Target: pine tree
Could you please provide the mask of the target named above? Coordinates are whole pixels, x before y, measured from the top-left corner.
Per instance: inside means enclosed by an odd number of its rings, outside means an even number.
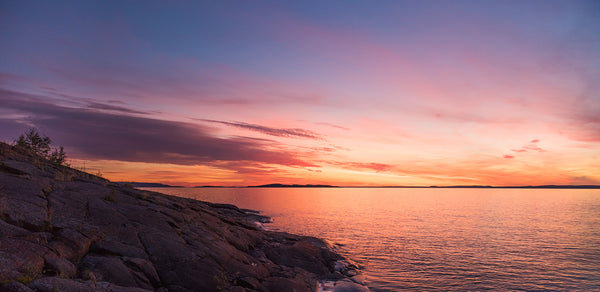
[[[30,128],[27,132],[22,135],[16,140],[15,145],[17,147],[30,150],[42,157],[49,160],[54,163],[63,165],[66,161],[66,154],[62,146],[57,149],[52,149],[50,145],[52,141],[50,138],[44,135],[40,135],[35,128]]]

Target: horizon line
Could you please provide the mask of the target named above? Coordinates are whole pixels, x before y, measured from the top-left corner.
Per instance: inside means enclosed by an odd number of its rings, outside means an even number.
[[[600,189],[600,185],[555,185],[551,184],[547,185],[520,185],[504,186],[482,185],[447,185],[439,186],[435,185],[427,186],[414,186],[392,185],[370,186],[356,186],[350,185],[342,186],[322,184],[272,184],[240,186],[230,186],[208,185],[186,186],[177,186],[159,183],[127,182],[119,182],[122,183],[154,184],[162,186],[140,186],[143,187],[168,187],[191,188],[496,188],[500,189],[519,188],[558,189]]]

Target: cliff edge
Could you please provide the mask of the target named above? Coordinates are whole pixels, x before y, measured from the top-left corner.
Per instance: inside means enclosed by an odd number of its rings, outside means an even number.
[[[367,289],[359,283],[355,264],[336,253],[325,241],[316,238],[262,230],[257,222],[268,218],[245,212],[232,205],[216,204],[145,191],[115,183],[99,177],[64,166],[54,164],[30,152],[0,142],[0,291],[314,291],[318,290],[347,291],[362,291]]]

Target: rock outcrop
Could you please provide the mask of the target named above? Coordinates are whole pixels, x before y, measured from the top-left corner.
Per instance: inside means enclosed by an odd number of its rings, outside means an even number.
[[[241,210],[231,205],[215,204],[145,191],[122,185],[70,168],[53,164],[30,153],[0,142],[0,290],[7,291],[312,291],[318,290],[318,281],[339,282],[344,291],[355,283],[349,280],[356,267],[350,264],[339,266],[345,261],[325,241],[315,238],[262,230],[257,222],[268,218]],[[362,287],[356,286],[354,291],[361,291]]]

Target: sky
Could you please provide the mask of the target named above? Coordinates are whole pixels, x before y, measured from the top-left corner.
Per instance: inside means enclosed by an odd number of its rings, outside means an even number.
[[[273,183],[371,186],[600,184],[600,1],[136,1],[5,1],[0,2],[0,140],[11,142],[32,126],[65,148],[71,165],[116,181],[155,182],[188,186],[210,185],[239,186]]]

